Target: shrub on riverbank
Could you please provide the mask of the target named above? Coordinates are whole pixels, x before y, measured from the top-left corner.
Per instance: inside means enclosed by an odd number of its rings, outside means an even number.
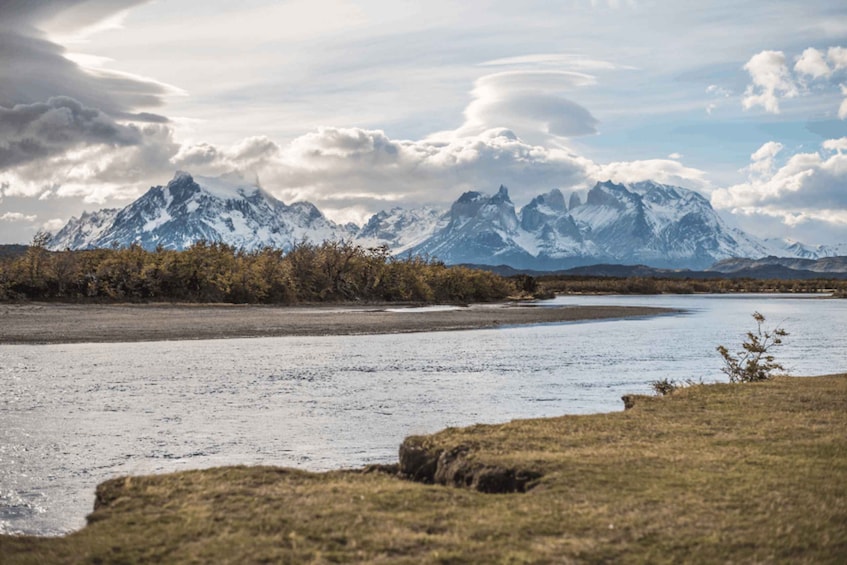
[[[316,474],[268,467],[232,467],[154,476],[112,479],[97,488],[97,507],[85,529],[61,538],[0,537],[0,551],[5,563],[144,562],[283,562],[495,563],[499,562],[722,563],[841,563],[847,553],[847,424],[847,375],[810,378],[778,378],[751,386],[723,384],[683,388],[670,397],[635,397],[633,408],[619,413],[515,421],[500,425],[480,425],[407,439],[400,465]],[[434,485],[396,478],[398,468]],[[489,494],[498,485],[514,485],[512,494]]]
[[[136,245],[121,249],[49,252],[37,241],[21,256],[0,261],[0,300],[176,301],[287,304],[306,302],[371,301],[442,302],[460,303],[500,300],[514,292],[514,284],[493,273],[460,267],[447,267],[442,263],[418,257],[396,258],[384,247],[369,249],[347,242],[326,242],[319,245],[300,243],[287,253],[271,248],[249,251],[239,250],[225,244],[198,242],[185,251],[158,249],[150,252]]]

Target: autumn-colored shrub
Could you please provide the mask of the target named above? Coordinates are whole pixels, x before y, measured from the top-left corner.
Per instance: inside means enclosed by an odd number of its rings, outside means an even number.
[[[125,248],[49,252],[44,241],[37,238],[22,256],[0,259],[0,300],[70,300],[218,302],[284,304],[333,301],[478,302],[504,299],[515,291],[512,281],[492,273],[463,267],[449,267],[440,262],[417,256],[394,257],[387,247],[365,248],[347,241],[331,241],[320,244],[299,243],[286,253],[279,249],[267,248],[250,251],[237,249],[223,243],[200,241],[182,252],[158,248],[151,251],[134,244]]]

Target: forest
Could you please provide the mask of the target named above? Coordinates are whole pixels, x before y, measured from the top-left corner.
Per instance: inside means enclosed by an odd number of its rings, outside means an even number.
[[[421,257],[394,257],[387,247],[365,248],[348,242],[300,243],[288,252],[273,248],[245,251],[220,243],[200,241],[183,251],[159,249],[148,251],[137,245],[115,249],[48,251],[43,240],[36,239],[23,253],[0,258],[0,301],[38,300],[42,301],[175,302],[286,304],[324,302],[377,301],[428,303],[463,303],[502,300],[516,290],[511,280],[489,272],[456,266],[449,267],[440,262]]]

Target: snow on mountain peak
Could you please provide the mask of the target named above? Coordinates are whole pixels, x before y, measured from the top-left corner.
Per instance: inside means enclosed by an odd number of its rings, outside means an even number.
[[[249,180],[239,173],[214,177],[195,176],[180,170],[167,185],[153,187],[130,205],[104,218],[87,218],[72,221],[51,240],[50,247],[57,249],[68,248],[79,249],[137,244],[149,249],[161,246],[172,249],[182,249],[199,240],[222,242],[238,248],[251,249],[267,246],[289,249],[296,243],[305,239],[315,242],[353,237],[355,230],[329,222],[313,204],[301,202],[288,206],[260,188],[257,182]]]
[[[81,249],[138,244],[150,249],[160,246],[179,250],[199,240],[218,241],[240,248],[253,249],[268,246],[289,249],[299,241],[351,240],[367,247],[386,245],[395,253],[419,253],[451,263],[508,264],[517,268],[548,270],[598,263],[646,264],[654,267],[704,268],[723,258],[773,255],[810,257],[845,254],[847,246],[808,246],[792,241],[761,241],[737,229],[728,227],[712,208],[708,200],[695,191],[650,181],[628,184],[597,182],[584,199],[574,191],[567,201],[559,188],[537,196],[517,213],[505,185],[494,193],[464,192],[447,211],[435,208],[393,209],[375,214],[363,227],[334,224],[312,203],[300,202],[286,205],[261,188],[258,182],[237,173],[213,177],[195,176],[180,170],[166,186],[157,186],[123,209],[94,211],[72,219],[48,244],[53,249]]]

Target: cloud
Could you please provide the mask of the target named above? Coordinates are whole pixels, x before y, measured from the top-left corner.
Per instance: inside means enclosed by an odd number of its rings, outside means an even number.
[[[847,85],[842,84],[840,87],[841,93],[846,97],[841,103],[838,112],[838,117],[843,120],[847,119]]]
[[[510,130],[503,128],[487,130],[477,135],[438,140],[393,140],[380,130],[326,127],[302,136],[283,149],[277,162],[259,173],[267,189],[275,190],[286,200],[308,198],[318,203],[325,201],[339,205],[356,203],[378,209],[387,201],[402,200],[413,203],[445,204],[455,199],[459,191],[473,189],[490,190],[502,183],[508,185],[517,199],[528,198],[540,190],[585,183],[593,162],[561,149],[553,149],[525,142]]]
[[[37,219],[37,215],[27,215],[17,212],[6,212],[0,216],[0,221],[13,222],[31,222]]]
[[[10,109],[0,107],[0,169],[8,168],[61,153],[81,145],[129,146],[139,144],[142,138],[138,127],[118,124],[112,119],[96,109],[85,107],[77,101],[67,97],[52,97],[46,103],[20,104]]]
[[[828,48],[827,54],[827,58],[833,65],[835,70],[840,70],[847,69],[847,48],[836,46]]]
[[[771,141],[764,144],[750,156],[751,162],[749,166],[745,169],[751,176],[760,177],[772,174],[774,167],[774,162],[776,157],[784,148],[782,143]]]
[[[258,136],[245,139],[229,148],[222,148],[206,143],[180,147],[178,151],[169,161],[175,168],[193,171],[202,170],[204,174],[221,174],[235,170],[248,171],[254,171],[261,170],[272,162],[280,153],[280,147],[266,136]]]
[[[743,108],[748,110],[756,106],[762,106],[768,113],[780,114],[779,97],[791,98],[798,95],[798,91],[787,66],[784,53],[780,51],[771,51],[765,50],[753,56],[743,67],[749,74],[753,82],[745,91],[742,101]]]
[[[841,137],[843,138],[826,140],[826,141],[822,143],[822,148],[826,150],[839,152],[847,151],[847,137]]]
[[[753,56],[743,67],[749,73],[753,83],[746,88],[741,105],[747,110],[760,106],[770,113],[780,114],[780,100],[815,93],[822,93],[829,96],[835,86],[840,86],[841,94],[846,97],[840,104],[837,114],[840,119],[847,119],[847,86],[838,83],[840,72],[847,69],[847,48],[832,46],[826,52],[810,47],[797,56],[793,69],[796,76],[792,75],[791,70],[787,65],[785,54],[780,51],[763,51]],[[711,113],[715,106],[711,104],[707,107],[707,113]],[[713,92],[711,85],[706,92]]]
[[[163,121],[164,117],[147,113],[137,114],[138,108],[151,108],[163,105],[164,96],[173,91],[170,87],[152,80],[105,69],[86,69],[67,58],[63,47],[49,39],[44,31],[45,26],[65,32],[90,28],[143,2],[137,0],[21,0],[0,3],[0,70],[0,106],[10,108],[16,105],[42,102],[54,96],[65,96],[75,99],[86,107],[95,108],[116,118],[129,118],[139,121]]]
[[[827,63],[823,52],[811,47],[803,51],[803,53],[798,58],[793,70],[797,73],[807,75],[813,78],[821,78],[831,76],[832,70]]]
[[[57,218],[53,218],[43,223],[41,227],[45,231],[49,233],[55,233],[63,228],[67,223],[67,219]]]
[[[719,107],[717,100],[728,98],[733,95],[731,91],[723,87],[711,83],[706,89],[706,93],[713,97],[714,101],[707,103],[705,110],[708,115],[711,115],[715,109]]]
[[[568,138],[596,134],[598,121],[585,107],[565,97],[563,93],[595,84],[595,77],[580,72],[543,70],[515,70],[486,75],[476,80],[471,94],[473,98],[464,111],[465,123],[454,132],[446,132],[447,136],[462,137],[478,135],[487,130],[499,127],[508,128],[531,143],[543,143],[553,138]],[[445,134],[432,136],[436,138]]]
[[[56,197],[81,198],[90,203],[102,203],[110,199],[126,199],[138,196],[140,191],[149,187],[149,179],[174,173],[170,159],[179,151],[179,144],[173,140],[173,131],[166,125],[152,124],[121,126],[115,131],[109,128],[115,124],[107,120],[101,128],[95,119],[90,129],[67,127],[63,137],[41,141],[46,150],[44,154],[30,153],[31,159],[0,171],[0,182],[9,185],[5,192],[9,196],[37,197],[42,200]],[[60,114],[56,119],[67,117]]]
[[[577,54],[555,53],[547,53],[543,54],[535,54],[503,58],[487,61],[480,65],[485,66],[523,66],[530,65],[539,67],[566,68],[572,70],[576,69],[583,70],[612,70],[621,68],[632,69],[632,67],[622,67],[611,62],[590,58]]]
[[[591,177],[595,180],[610,180],[620,183],[631,183],[651,180],[666,184],[672,184],[700,190],[708,190],[710,185],[705,179],[705,172],[699,169],[687,167],[675,160],[665,159],[652,159],[623,162],[614,162],[602,165],[596,165],[591,172]]]
[[[819,152],[794,154],[781,166],[777,167],[774,162],[775,156],[784,149],[780,143],[768,142],[752,155],[748,182],[714,191],[712,195],[712,203],[715,207],[746,215],[763,215],[780,218],[785,225],[794,225],[813,220],[832,224],[847,225],[847,192],[843,188],[847,182],[847,156],[842,152],[847,146],[847,138],[824,141]]]
[[[706,92],[715,96],[725,98],[729,97],[733,94],[731,91],[723,87],[714,84],[710,84],[706,89]]]
[[[663,159],[599,164],[565,149],[529,143],[507,128],[492,128],[478,134],[437,139],[409,140],[394,139],[377,129],[323,127],[303,135],[282,147],[266,137],[252,137],[226,148],[209,144],[180,145],[167,125],[149,124],[136,128],[140,139],[133,145],[87,145],[26,163],[0,174],[0,182],[8,183],[6,194],[44,199],[66,198],[81,199],[90,204],[131,200],[154,184],[166,182],[177,168],[204,175],[216,175],[234,170],[257,175],[266,189],[285,201],[310,200],[334,218],[359,221],[388,205],[448,205],[462,190],[493,190],[502,183],[508,185],[517,204],[554,187],[573,189],[585,188],[599,180],[630,182],[650,179],[697,188],[707,187],[702,171],[683,166],[678,160]]]
[[[4,22],[0,26],[18,29],[37,24],[44,24],[53,31],[62,32],[78,31],[97,26],[101,22],[110,18],[135,6],[149,2],[149,0],[10,0],[0,4],[0,22]]]

